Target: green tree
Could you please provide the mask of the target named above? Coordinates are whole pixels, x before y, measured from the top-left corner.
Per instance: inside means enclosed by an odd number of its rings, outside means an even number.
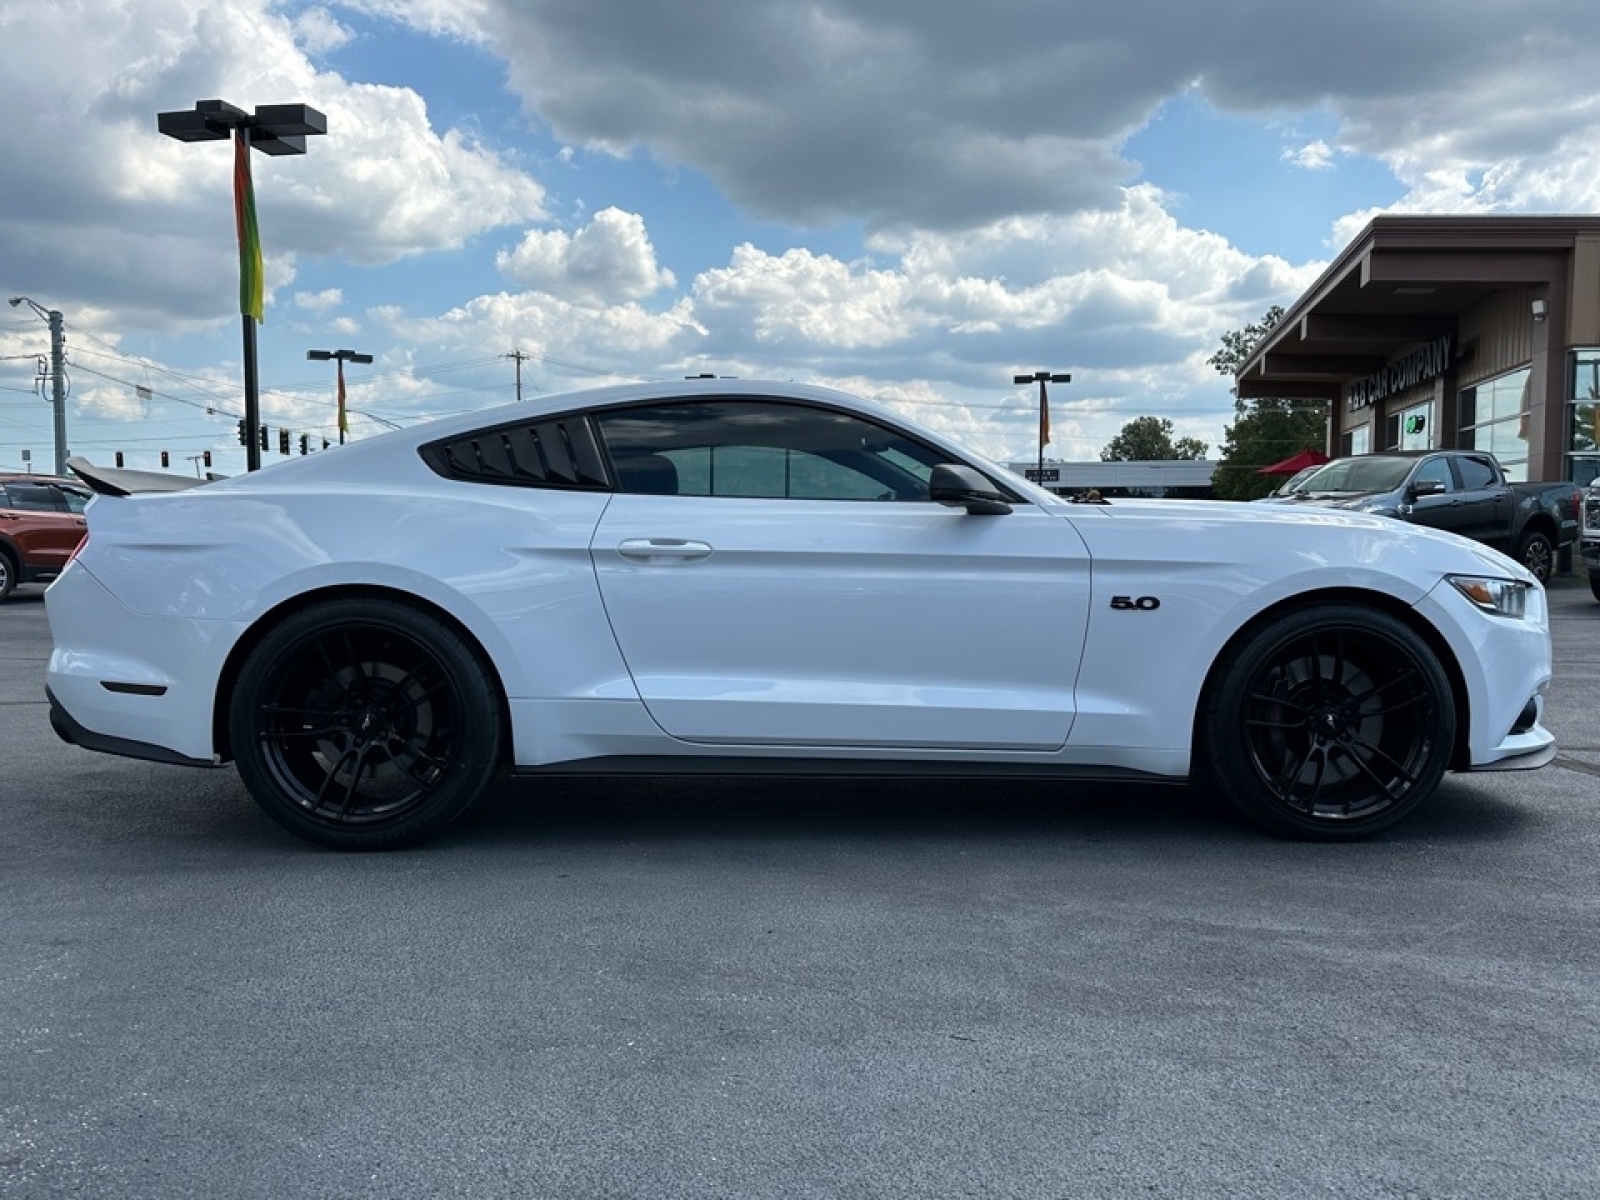
[[[1259,474],[1259,468],[1289,457],[1304,449],[1325,449],[1328,415],[1325,407],[1304,399],[1269,398],[1243,400],[1235,391],[1236,421],[1226,429],[1219,464],[1213,476],[1213,489],[1220,499],[1248,500],[1267,495],[1283,481],[1279,476]],[[1232,378],[1262,338],[1275,328],[1285,313],[1281,306],[1273,305],[1260,320],[1223,335],[1221,348],[1207,360],[1220,374]]]
[[[1206,443],[1189,437],[1173,440],[1174,427],[1171,419],[1142,416],[1129,421],[1100,454],[1101,460],[1106,462],[1136,461],[1196,460],[1205,458],[1208,448]]]

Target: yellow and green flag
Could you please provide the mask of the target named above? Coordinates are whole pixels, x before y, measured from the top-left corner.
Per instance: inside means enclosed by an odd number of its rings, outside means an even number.
[[[349,434],[349,428],[346,405],[346,391],[342,359],[337,363],[337,426],[342,438]]]
[[[264,321],[264,278],[263,259],[257,219],[250,160],[249,131],[241,126],[235,133],[234,182],[234,202],[240,261],[240,314],[253,317],[258,323]]]

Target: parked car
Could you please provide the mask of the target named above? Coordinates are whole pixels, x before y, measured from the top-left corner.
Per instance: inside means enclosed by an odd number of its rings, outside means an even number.
[[[1302,489],[1305,481],[1321,469],[1321,463],[1302,468],[1291,475],[1265,497],[1260,497],[1256,502],[1271,500],[1297,495]]]
[[[92,494],[78,481],[51,476],[16,474],[0,476],[0,601],[6,600],[18,584],[52,581],[59,574],[85,534],[84,509]]]
[[[1574,542],[1578,535],[1580,494],[1573,483],[1511,483],[1493,454],[1479,451],[1434,450],[1430,451],[1394,451],[1333,459],[1301,483],[1295,495],[1277,498],[1274,503],[1313,505],[1388,516],[1473,538],[1515,557],[1543,583],[1552,575],[1558,549]]]
[[[73,461],[102,494],[89,508],[90,539],[45,596],[55,647],[47,670],[52,722],[64,739],[95,750],[204,767],[231,761],[263,810],[295,834],[334,848],[378,849],[435,835],[507,768],[532,776],[610,773],[996,775],[1207,783],[1269,829],[1292,836],[1346,840],[1390,827],[1434,793],[1444,772],[1539,767],[1556,754],[1540,716],[1552,666],[1546,600],[1533,575],[1509,559],[1457,537],[1360,514],[1239,503],[1151,500],[1072,505],[887,409],[831,389],[730,379],[609,387],[454,417],[181,491],[142,495],[140,480]]]
[[[1600,481],[1591,484],[1583,496],[1582,509],[1582,523],[1580,539],[1580,555],[1587,571],[1590,588],[1596,600],[1600,602]]]

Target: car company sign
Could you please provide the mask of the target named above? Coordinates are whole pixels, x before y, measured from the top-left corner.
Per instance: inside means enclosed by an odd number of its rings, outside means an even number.
[[[1353,412],[1369,407],[1388,396],[1402,392],[1418,384],[1443,374],[1449,368],[1452,335],[1447,333],[1387,364],[1379,371],[1348,386],[1346,390],[1347,410]]]

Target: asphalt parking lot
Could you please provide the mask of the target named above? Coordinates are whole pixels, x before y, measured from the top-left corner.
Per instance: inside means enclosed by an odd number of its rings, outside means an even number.
[[[1358,846],[1309,846],[1262,838],[1189,790],[908,783],[509,783],[437,845],[391,855],[342,857],[298,843],[256,812],[231,770],[194,771],[108,758],[65,746],[49,732],[41,686],[49,639],[38,588],[0,606],[0,1189],[4,1197],[1590,1197],[1600,1190],[1600,609],[1581,580],[1551,586],[1558,666],[1547,720],[1563,744],[1557,764],[1538,772],[1450,778],[1435,802],[1397,831]]]

